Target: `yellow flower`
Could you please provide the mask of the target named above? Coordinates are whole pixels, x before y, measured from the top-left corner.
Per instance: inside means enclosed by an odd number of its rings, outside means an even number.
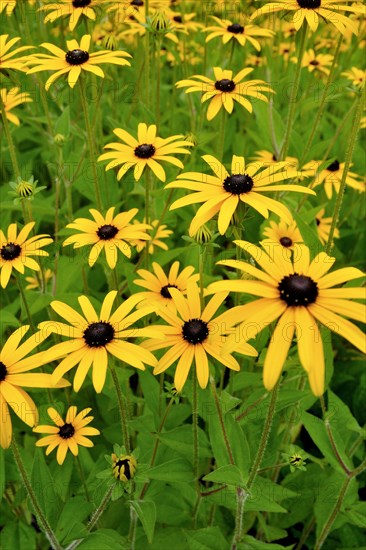
[[[361,270],[351,267],[347,267],[328,273],[335,260],[322,252],[311,261],[309,249],[305,245],[296,244],[293,256],[285,254],[280,247],[270,247],[270,254],[266,245],[262,244],[262,249],[246,241],[233,241],[256,261],[262,270],[248,262],[232,260],[218,262],[219,264],[235,268],[246,274],[252,276],[254,280],[232,280],[213,282],[208,288],[209,293],[230,291],[262,297],[238,308],[237,319],[241,322],[236,335],[232,335],[227,344],[227,351],[234,349],[239,352],[241,345],[238,337],[246,340],[253,337],[271,323],[278,319],[265,359],[263,376],[265,388],[270,391],[278,380],[292,341],[296,331],[298,350],[300,361],[308,376],[311,389],[316,396],[320,396],[324,391],[325,365],[322,338],[319,330],[318,321],[349,341],[361,351],[365,351],[366,340],[361,330],[342,316],[363,322],[365,318],[365,309],[363,305],[349,300],[353,298],[360,299],[365,298],[365,289],[352,287],[340,288],[332,287],[363,276]]]
[[[166,307],[175,313],[176,308],[170,293],[170,288],[176,288],[185,295],[189,284],[198,282],[199,278],[199,274],[193,274],[195,268],[191,266],[185,267],[179,274],[179,269],[180,265],[179,261],[175,261],[172,265],[167,276],[157,261],[152,263],[154,274],[144,269],[137,270],[137,274],[143,278],[134,280],[135,284],[148,290],[147,291],[138,293],[143,299],[138,306],[138,308],[142,306],[155,305],[157,309],[161,307]]]
[[[212,120],[223,106],[229,114],[232,112],[234,107],[235,100],[251,113],[253,111],[251,102],[243,96],[252,97],[268,102],[268,98],[260,92],[275,93],[265,81],[259,80],[250,80],[242,83],[244,78],[254,70],[253,68],[246,68],[242,70],[234,77],[232,70],[225,70],[218,67],[213,67],[215,81],[201,75],[195,75],[189,79],[182,80],[176,83],[177,88],[189,87],[185,93],[198,92],[203,92],[201,103],[211,99],[207,113],[207,119]]]
[[[361,69],[359,69],[356,67],[352,67],[350,70],[342,72],[341,74],[346,77],[351,81],[354,86],[361,88],[363,88],[365,84],[366,78],[366,71]]]
[[[223,44],[225,44],[232,40],[236,40],[241,46],[245,45],[247,41],[258,51],[260,51],[261,47],[256,37],[265,38],[274,36],[274,32],[268,29],[264,29],[258,26],[251,24],[240,24],[238,21],[222,20],[217,17],[213,16],[212,17],[217,24],[213,26],[209,26],[204,29],[204,32],[210,32],[206,39],[206,42],[221,36]]]
[[[168,250],[168,245],[161,240],[169,237],[174,231],[167,229],[167,225],[163,224],[159,224],[159,220],[153,220],[150,225],[150,233],[151,233],[149,241],[143,240],[135,240],[131,243],[136,247],[137,252],[141,252],[147,245],[149,254],[154,254],[155,247],[158,247],[164,250]],[[138,224],[139,222],[135,219],[133,223]],[[143,223],[145,223],[145,216],[143,219]]]
[[[290,224],[286,224],[283,220],[276,224],[274,221],[270,221],[270,227],[267,227],[263,232],[263,234],[266,238],[261,242],[268,245],[277,245],[279,244],[286,249],[290,250],[294,250],[294,245],[297,243],[302,243],[303,239],[297,226],[295,220]]]
[[[223,346],[226,336],[232,329],[237,320],[235,309],[227,311],[214,318],[216,312],[227,297],[227,292],[215,295],[202,311],[198,285],[190,283],[187,289],[187,298],[177,289],[172,287],[169,291],[178,313],[173,313],[165,307],[160,309],[156,312],[169,325],[156,325],[155,328],[161,330],[162,340],[153,339],[143,342],[142,347],[151,350],[170,348],[159,361],[153,372],[157,375],[168,369],[174,362],[178,360],[174,381],[177,392],[181,391],[186,381],[191,366],[194,360],[198,382],[201,388],[206,388],[209,377],[209,371],[208,354],[218,362],[235,371],[240,371],[240,365],[230,353],[223,352]],[[240,347],[241,353],[254,357],[258,354],[253,347],[243,341]]]
[[[58,79],[61,75],[68,73],[68,81],[70,88],[74,87],[83,69],[100,77],[104,78],[104,73],[98,65],[108,63],[125,66],[130,66],[130,63],[124,58],[132,56],[126,52],[118,50],[113,52],[106,50],[99,51],[89,54],[89,50],[91,38],[91,35],[84,35],[79,42],[74,39],[66,41],[68,50],[66,52],[54,45],[49,43],[44,43],[40,45],[54,55],[36,54],[28,57],[28,63],[34,65],[26,74],[32,74],[41,71],[56,71],[46,82],[45,89],[48,90],[53,82]]]
[[[137,463],[136,458],[132,455],[123,455],[118,456],[114,453],[112,453],[112,470],[113,476],[117,479],[126,483],[135,476],[135,474],[137,467]]]
[[[324,169],[318,173],[311,187],[316,187],[322,184],[324,185],[324,189],[328,199],[331,199],[333,194],[333,187],[337,194],[339,193],[340,185],[342,178],[345,163],[341,163],[337,160],[335,160]],[[359,176],[355,172],[348,171],[345,184],[361,192],[365,192],[365,183],[358,180]],[[319,161],[315,161],[316,164]]]
[[[317,233],[320,240],[322,244],[326,244],[328,240],[329,235],[332,221],[332,217],[324,217],[325,211],[323,207],[318,213],[315,218],[317,229]],[[335,228],[333,238],[339,238],[340,234],[338,228]]]
[[[28,283],[27,287],[26,285],[26,290],[35,290],[40,288],[40,280],[36,278],[38,277],[33,276],[31,277],[25,277],[25,279]],[[44,280],[47,287],[48,280],[49,281],[52,279],[53,275],[53,271],[49,268],[44,271]]]
[[[199,228],[218,213],[218,231],[224,235],[240,202],[242,202],[255,209],[267,219],[271,210],[286,221],[286,223],[291,223],[292,217],[287,207],[277,200],[267,197],[264,193],[276,191],[293,191],[311,194],[315,192],[303,186],[281,183],[286,179],[298,177],[298,172],[283,162],[279,162],[261,170],[264,163],[251,163],[246,166],[244,157],[233,155],[231,166],[231,175],[226,169],[216,158],[210,155],[204,155],[203,160],[210,166],[215,176],[192,172],[178,175],[177,180],[168,184],[165,188],[182,188],[196,192],[177,200],[171,205],[170,210],[185,206],[189,204],[204,203],[197,211],[190,225],[189,233],[192,237]],[[281,182],[278,186],[275,182]]]
[[[57,2],[52,2],[41,7],[38,11],[49,11],[44,20],[44,23],[52,22],[61,17],[70,16],[69,25],[70,30],[73,31],[78,23],[79,19],[83,16],[95,21],[96,17],[94,9],[100,6],[101,2],[96,0],[60,0]]]
[[[333,24],[342,34],[346,33],[347,29],[351,29],[353,33],[357,35],[358,29],[357,24],[351,19],[338,12],[345,11],[356,13],[365,13],[365,7],[356,5],[360,0],[355,0],[352,6],[345,4],[340,4],[338,0],[291,0],[281,1],[273,0],[253,13],[250,19],[253,19],[264,14],[271,14],[275,12],[294,12],[293,17],[293,25],[298,31],[306,20],[312,31],[316,31],[318,27],[319,19],[322,19]]]
[[[74,249],[89,245],[93,245],[89,255],[88,263],[91,268],[98,259],[100,252],[104,249],[108,265],[112,270],[116,267],[118,256],[118,250],[123,253],[126,257],[131,258],[131,249],[130,245],[134,245],[136,239],[143,241],[151,239],[145,231],[151,227],[144,223],[131,224],[130,221],[137,213],[138,209],[134,208],[126,212],[120,213],[114,216],[115,207],[111,207],[104,216],[94,209],[89,210],[95,221],[84,218],[79,218],[65,227],[83,232],[69,237],[64,241],[63,246],[73,244]]]
[[[304,53],[301,65],[303,67],[307,67],[309,72],[319,71],[327,75],[330,73],[329,68],[332,64],[333,59],[333,55],[319,53],[315,53],[314,49],[309,49]],[[295,63],[297,63],[297,56],[290,59]]]
[[[16,0],[0,0],[0,13],[2,13],[5,9],[5,12],[7,16],[11,15],[16,5]]]
[[[34,226],[36,222],[30,222],[17,234],[17,225],[14,223],[9,225],[6,238],[2,230],[0,230],[0,268],[1,272],[0,277],[1,286],[5,288],[9,281],[13,268],[23,274],[25,267],[38,271],[40,270],[39,264],[29,256],[48,256],[48,253],[39,249],[53,242],[52,238],[45,234],[37,235],[28,239],[27,238]]]
[[[156,359],[152,354],[138,345],[129,342],[128,339],[132,337],[149,336],[156,337],[157,331],[149,327],[139,329],[130,327],[138,320],[155,310],[151,307],[143,308],[130,314],[135,305],[141,300],[141,296],[132,296],[126,300],[111,314],[112,307],[118,291],[110,291],[104,299],[99,316],[96,312],[90,301],[85,295],[78,298],[84,317],[65,303],[58,301],[51,302],[52,309],[71,324],[66,324],[61,322],[49,321],[44,322],[39,325],[40,331],[51,332],[71,338],[67,341],[59,343],[44,352],[44,358],[48,362],[66,356],[57,367],[52,375],[55,382],[76,365],[79,365],[74,378],[74,390],[79,391],[91,366],[93,365],[92,380],[96,392],[100,393],[104,387],[107,371],[109,354],[126,363],[141,370],[145,369],[144,362],[155,367]]]
[[[29,326],[23,326],[12,333],[0,351],[0,444],[2,448],[9,448],[12,437],[12,424],[8,406],[12,409],[19,418],[29,426],[34,427],[38,421],[38,412],[35,404],[31,397],[21,388],[25,387],[36,388],[60,388],[70,385],[66,380],[61,379],[54,385],[50,374],[28,372],[47,363],[42,352],[34,354],[26,358],[26,356],[42,343],[46,336],[41,332],[37,332],[20,345],[21,340],[29,329]]]
[[[69,450],[76,457],[79,451],[78,446],[93,447],[92,441],[84,436],[92,436],[99,435],[100,431],[87,425],[93,420],[93,416],[86,416],[91,410],[91,408],[83,409],[78,415],[76,406],[70,406],[66,414],[66,420],[64,421],[57,411],[51,407],[47,410],[49,416],[55,425],[40,425],[33,429],[34,432],[49,435],[37,441],[35,446],[47,446],[46,455],[49,455],[57,446],[57,460],[58,464],[62,465]]]
[[[8,35],[0,35],[0,70],[5,69],[14,69],[24,71],[27,69],[25,65],[25,60],[30,59],[24,56],[13,59],[12,58],[19,53],[29,49],[33,48],[33,46],[24,46],[17,48],[10,53],[9,52],[13,45],[17,43],[20,39],[20,37],[11,38],[7,43]]]
[[[192,143],[185,141],[183,135],[177,135],[164,139],[156,136],[157,125],[152,125],[148,126],[144,123],[139,123],[138,128],[138,138],[136,139],[124,129],[118,128],[114,129],[114,134],[124,142],[124,144],[118,143],[107,144],[104,148],[114,150],[103,154],[98,159],[98,161],[113,159],[106,165],[106,170],[122,165],[117,174],[118,181],[130,168],[134,167],[134,177],[137,182],[140,179],[145,168],[147,166],[154,172],[155,176],[162,181],[166,180],[165,171],[159,163],[161,161],[168,162],[179,168],[184,168],[182,162],[170,155],[180,153],[185,154],[189,154],[189,150],[184,147],[193,146]]]
[[[15,87],[8,90],[4,88],[0,90],[1,98],[4,105],[5,109],[6,118],[11,122],[17,125],[21,125],[20,124],[19,118],[14,114],[10,112],[13,108],[21,104],[28,102],[32,102],[32,100],[29,93],[23,92],[19,93],[19,87]]]

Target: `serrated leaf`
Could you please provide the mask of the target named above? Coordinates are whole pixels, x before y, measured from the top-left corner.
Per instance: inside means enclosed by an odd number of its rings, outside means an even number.
[[[228,464],[219,468],[208,474],[202,479],[205,481],[209,481],[223,484],[227,485],[231,485],[235,487],[241,487],[245,489],[245,483],[242,474],[237,466],[232,464]]]
[[[156,519],[156,507],[154,501],[142,500],[137,501],[130,501],[130,504],[135,511],[142,525],[148,540],[151,544],[153,539]]]
[[[192,470],[191,464],[186,460],[178,458],[178,459],[171,460],[147,470],[145,473],[148,478],[162,481],[179,482],[191,482],[194,480],[194,476]]]

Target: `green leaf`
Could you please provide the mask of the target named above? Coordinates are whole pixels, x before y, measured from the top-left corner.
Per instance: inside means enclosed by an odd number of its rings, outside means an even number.
[[[139,378],[141,386],[145,401],[147,406],[154,415],[154,420],[155,426],[157,429],[159,421],[160,391],[160,386],[158,381],[156,377],[150,371],[147,370],[143,371],[139,371]]]
[[[0,548],[5,550],[18,549],[36,550],[36,535],[35,530],[31,527],[19,521],[15,522],[6,522],[6,524],[2,530],[0,536]]]
[[[35,452],[31,475],[31,480],[32,486],[40,506],[44,514],[45,514],[51,525],[55,524],[59,516],[60,510],[60,501],[56,493],[54,480],[46,463],[44,458],[43,451],[37,448]]]
[[[317,254],[322,251],[324,247],[322,245],[320,241],[315,228],[315,223],[313,227],[308,223],[304,221],[303,216],[294,212],[292,213],[298,227],[306,245],[308,246],[312,253],[313,258]]]
[[[186,456],[190,461],[192,458],[193,434],[191,425],[185,425],[157,435],[158,438],[162,443]],[[206,433],[200,428],[198,429],[200,450],[199,449],[200,457],[205,457],[207,458],[213,456],[209,448]]]
[[[55,124],[55,134],[62,134],[66,139],[69,135],[70,131],[70,107],[68,106],[63,108],[63,111],[61,115],[58,119]]]
[[[153,539],[156,519],[156,509],[154,501],[142,500],[138,501],[129,501],[132,507],[135,511],[142,525],[148,540],[151,544]]]
[[[85,498],[79,497],[76,497],[69,499],[62,509],[57,525],[56,531],[56,535],[59,541],[65,545],[76,539],[82,538],[88,535],[88,533],[83,523],[93,509],[93,505],[85,501]]]
[[[231,485],[235,487],[241,487],[245,489],[245,483],[242,474],[237,466],[232,464],[228,464],[219,468],[205,476],[203,480],[227,485]]]
[[[279,544],[268,543],[260,541],[249,535],[244,535],[241,540],[241,542],[238,546],[238,550],[284,550],[285,547]]]
[[[118,533],[111,529],[98,529],[98,531],[92,533],[78,546],[79,550],[116,550],[117,547],[120,550],[126,550],[130,549],[130,545],[128,541]]]
[[[178,458],[166,462],[152,468],[148,469],[145,473],[148,478],[162,481],[179,482],[192,482],[194,478],[191,465],[188,461],[180,458]]]
[[[228,543],[225,539],[222,533],[218,527],[209,527],[201,529],[195,531],[191,531],[185,530],[184,533],[187,539],[189,550],[227,550],[228,546]]]
[[[339,472],[344,473],[343,469],[336,458],[326,430],[324,422],[318,418],[306,412],[304,412],[302,416],[303,423],[305,428],[316,445],[333,468]],[[350,470],[353,468],[352,464],[345,452],[345,445],[334,426],[331,426],[331,431],[339,453],[347,466]]]
[[[348,522],[362,529],[366,529],[366,502],[358,502],[344,512],[342,513],[347,519]]]

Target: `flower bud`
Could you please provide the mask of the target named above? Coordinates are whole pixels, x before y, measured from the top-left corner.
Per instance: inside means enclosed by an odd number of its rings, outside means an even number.
[[[123,455],[117,456],[114,452],[112,455],[112,471],[115,478],[126,483],[135,476],[135,474],[137,467],[137,461],[133,455]]]

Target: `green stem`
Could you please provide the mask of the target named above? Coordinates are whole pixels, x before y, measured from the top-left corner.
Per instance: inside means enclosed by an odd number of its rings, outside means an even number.
[[[87,137],[89,152],[89,156],[92,169],[92,173],[95,195],[97,207],[100,212],[103,208],[99,183],[96,165],[96,159],[94,143],[94,135],[93,130],[91,126],[89,117],[87,101],[86,96],[85,85],[83,75],[80,75],[79,81],[80,83],[80,92],[82,106],[84,114]]]
[[[305,146],[303,149],[303,153],[301,158],[299,161],[299,166],[301,167],[310,148],[317,130],[324,111],[329,90],[333,80],[335,70],[337,66],[340,49],[343,37],[342,33],[340,35],[334,55],[331,68],[327,78],[319,106],[317,110],[317,114],[313,125],[311,133]]]
[[[157,453],[158,448],[160,443],[159,434],[161,433],[168,415],[174,400],[172,397],[166,408],[165,412],[159,425],[153,451],[152,456],[150,463],[150,469],[154,465]],[[150,482],[146,482],[143,487],[140,494],[139,499],[139,501],[143,499],[146,493],[149,483]]]
[[[234,465],[235,463],[233,455],[227,434],[219,399],[216,388],[215,380],[210,376],[210,383],[215,403],[216,408],[218,415],[222,433],[224,438],[225,444],[228,453],[230,464]]]
[[[119,410],[120,414],[121,425],[123,437],[123,442],[126,450],[126,454],[129,455],[131,451],[130,445],[130,441],[128,427],[127,411],[126,410],[124,398],[121,389],[117,374],[113,363],[111,363],[110,368],[114,385],[116,390]]]
[[[59,543],[54,533],[49,524],[47,519],[42,510],[40,506],[35,493],[34,492],[26,471],[18,448],[15,439],[13,438],[11,445],[14,457],[22,480],[35,512],[40,525],[43,529],[44,533],[53,549],[56,550],[62,550],[62,547]]]
[[[225,109],[223,105],[221,111],[220,115],[219,136],[218,158],[222,162],[223,162],[225,143],[225,130],[227,115],[226,109]]]
[[[137,516],[136,512],[132,506],[130,506],[130,524],[129,533],[128,537],[130,542],[130,550],[135,550],[136,535],[137,521]]]
[[[344,499],[352,479],[351,477],[347,477],[344,481],[339,493],[337,501],[327,521],[323,527],[321,532],[314,546],[314,550],[320,550],[329,534],[333,524],[341,508]]]
[[[271,398],[267,414],[261,436],[257,453],[246,484],[246,491],[243,491],[239,501],[239,495],[237,495],[237,502],[238,500],[237,510],[240,505],[241,512],[240,525],[242,525],[245,504],[251,488],[256,478],[266,450],[269,436],[275,412],[276,405],[279,387],[279,382],[276,383],[271,393]],[[241,527],[239,532],[238,528],[235,532],[232,544],[231,550],[236,550],[241,538]]]
[[[305,50],[307,33],[308,26],[305,20],[301,28],[300,42],[296,68],[293,85],[292,85],[289,110],[287,121],[286,129],[280,156],[279,160],[284,160],[287,156],[293,123],[293,121],[297,103],[297,97],[300,79],[302,61]]]
[[[77,455],[76,458],[77,467],[79,472],[79,474],[84,490],[86,498],[88,502],[91,502],[91,500],[86,481],[85,477],[81,463],[79,455]]]
[[[327,416],[327,412],[323,396],[320,396],[319,398],[323,414],[324,422],[329,441],[332,447],[335,456],[338,462],[346,474],[349,475],[351,471],[345,463],[341,456],[335,441],[333,435],[330,424],[329,419]]]
[[[19,166],[17,160],[14,144],[10,130],[9,123],[6,116],[5,105],[0,94],[0,100],[1,112],[3,123],[5,133],[8,144],[9,150],[10,155],[13,168],[16,179],[21,177]]]
[[[343,200],[348,172],[350,167],[356,142],[361,119],[363,113],[365,97],[366,97],[366,86],[360,96],[354,117],[351,132],[348,142],[348,147],[345,156],[345,164],[339,190],[334,209],[332,221],[327,243],[325,249],[326,254],[330,255],[332,247],[334,234],[338,221]]]
[[[20,293],[22,300],[26,313],[29,324],[33,333],[37,332],[36,331],[35,325],[34,325],[32,316],[30,312],[29,306],[25,293],[22,282],[20,278],[21,277],[16,277],[17,282]]]
[[[161,38],[157,38],[155,46],[155,52],[156,60],[155,58],[156,72],[156,107],[155,122],[158,130],[159,129],[160,119],[160,112],[161,114],[160,105],[160,99],[161,77],[161,58],[160,54],[161,50]]]

